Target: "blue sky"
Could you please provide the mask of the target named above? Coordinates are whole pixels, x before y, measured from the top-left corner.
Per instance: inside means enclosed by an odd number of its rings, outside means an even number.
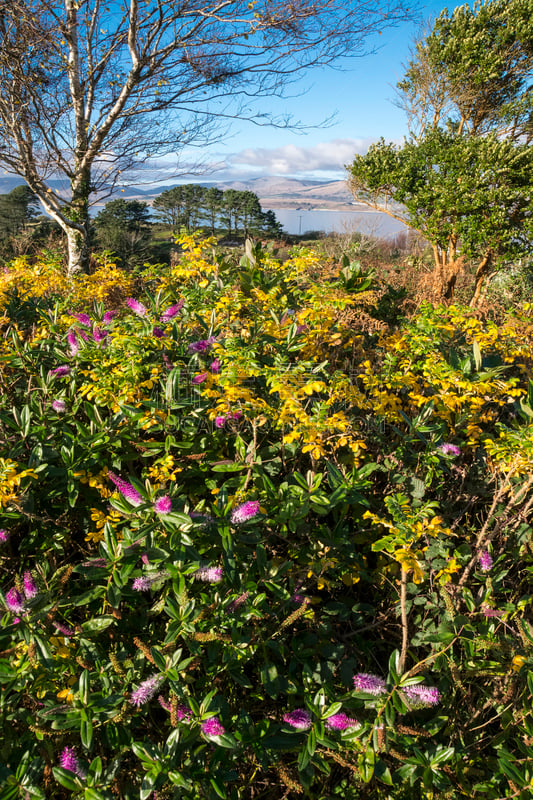
[[[403,67],[409,60],[410,48],[424,21],[435,18],[444,7],[451,11],[459,4],[434,1],[421,4],[421,17],[415,22],[383,30],[382,34],[369,42],[369,47],[376,45],[380,49],[373,54],[352,60],[349,71],[325,69],[307,74],[290,90],[301,94],[282,100],[263,100],[264,107],[278,114],[290,113],[306,125],[318,126],[325,118],[336,115],[328,127],[313,127],[303,133],[269,127],[258,127],[248,122],[235,122],[230,134],[224,141],[212,146],[208,154],[211,163],[220,167],[211,174],[214,180],[232,180],[275,175],[305,179],[336,180],[345,178],[344,165],[352,159],[356,152],[365,153],[370,143],[383,136],[387,140],[402,141],[407,132],[406,117],[403,111],[394,105],[395,84],[403,75]]]

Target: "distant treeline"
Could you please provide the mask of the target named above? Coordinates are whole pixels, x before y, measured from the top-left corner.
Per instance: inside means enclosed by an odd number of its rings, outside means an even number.
[[[144,201],[119,199],[109,201],[92,220],[90,241],[95,249],[112,251],[124,265],[142,258],[167,259],[170,249],[170,241],[162,242],[156,223],[162,223],[175,233],[184,228],[191,230],[202,229],[206,232],[240,239],[250,234],[274,237],[284,233],[273,211],[262,211],[257,195],[251,191],[225,190],[193,184],[188,184],[167,189],[155,198],[152,208]],[[42,245],[47,235],[62,237],[59,227],[48,217],[38,216],[39,202],[33,192],[26,186],[18,186],[7,194],[0,195],[0,255],[7,257]]]
[[[281,234],[281,224],[277,221],[273,211],[262,212],[258,196],[250,191],[240,191],[232,189],[224,191],[214,187],[206,187],[196,184],[186,184],[163,191],[152,203],[155,216],[176,230],[184,227],[188,229],[207,228],[213,233],[217,231],[226,231],[228,235],[243,235],[262,232],[273,235]]]

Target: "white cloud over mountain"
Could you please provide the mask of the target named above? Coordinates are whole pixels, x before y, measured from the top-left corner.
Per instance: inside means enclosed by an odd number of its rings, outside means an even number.
[[[228,157],[226,161],[228,167],[243,170],[252,170],[255,174],[276,175],[307,175],[319,173],[336,174],[341,180],[344,176],[344,165],[350,163],[356,153],[365,153],[374,139],[346,139],[333,140],[306,147],[289,144],[274,148],[247,148]]]

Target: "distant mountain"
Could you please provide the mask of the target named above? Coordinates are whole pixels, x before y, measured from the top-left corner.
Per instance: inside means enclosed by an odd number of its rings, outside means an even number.
[[[301,209],[310,210],[314,209],[343,210],[356,205],[345,181],[320,181],[271,176],[273,177],[259,177],[241,181],[199,181],[203,186],[215,186],[223,190],[252,191],[258,196],[263,209]],[[96,211],[111,199],[139,200],[150,204],[163,191],[188,182],[184,181],[172,185],[126,186],[121,189],[117,188],[111,196],[103,197],[94,203]],[[15,176],[0,176],[0,194],[7,193],[25,181]],[[51,181],[53,188],[60,193],[65,184],[59,181]]]

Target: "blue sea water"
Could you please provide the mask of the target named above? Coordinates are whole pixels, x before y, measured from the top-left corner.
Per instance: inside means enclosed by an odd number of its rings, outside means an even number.
[[[327,233],[335,232],[342,233],[360,232],[382,238],[390,238],[402,231],[406,231],[406,226],[383,213],[371,211],[363,211],[359,208],[355,211],[287,209],[272,209],[286,232],[292,234],[304,234],[308,231],[323,231]]]

